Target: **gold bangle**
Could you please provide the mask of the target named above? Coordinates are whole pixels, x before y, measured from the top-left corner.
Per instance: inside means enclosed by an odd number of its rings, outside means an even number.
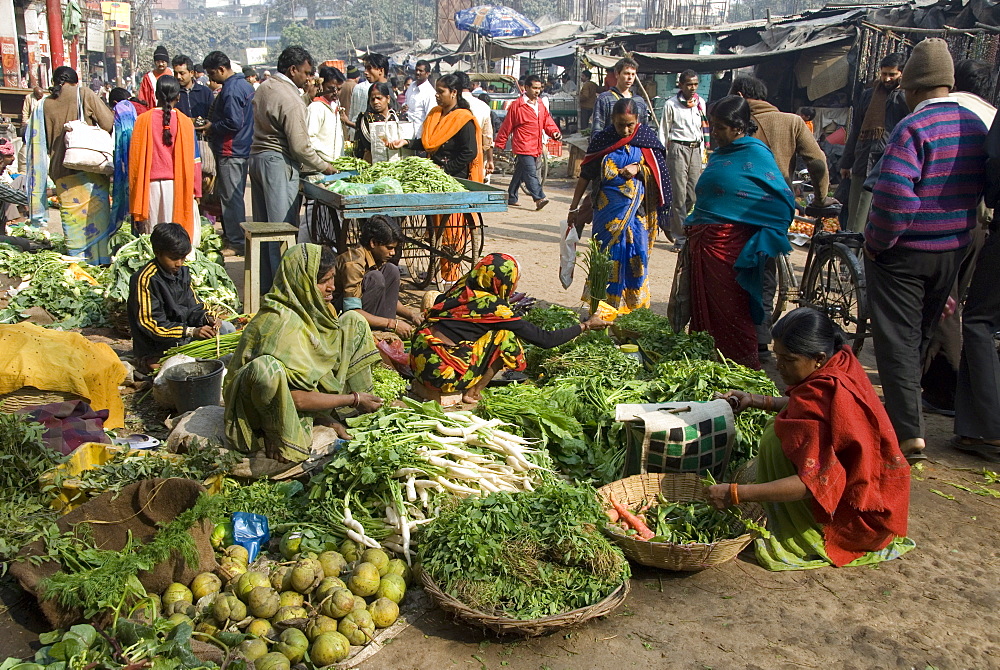
[[[738,485],[735,481],[730,484],[730,491],[731,505],[736,506],[740,504],[739,500],[738,491]]]

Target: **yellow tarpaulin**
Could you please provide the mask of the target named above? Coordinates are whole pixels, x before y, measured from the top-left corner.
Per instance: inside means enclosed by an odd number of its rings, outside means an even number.
[[[91,342],[80,334],[50,330],[28,323],[0,326],[0,394],[11,393],[28,386],[43,390],[75,394],[86,399],[94,410],[108,409],[109,417],[103,426],[107,429],[124,428],[124,408],[118,387],[127,372],[116,354],[108,345]]]

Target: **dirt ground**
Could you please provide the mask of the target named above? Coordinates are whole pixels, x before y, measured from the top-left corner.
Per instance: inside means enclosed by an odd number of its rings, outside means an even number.
[[[909,532],[918,547],[902,558],[872,567],[771,573],[756,565],[751,550],[733,562],[697,573],[672,573],[634,566],[632,590],[625,605],[607,617],[560,634],[529,640],[502,640],[450,621],[440,610],[432,610],[362,667],[377,670],[463,668],[565,670],[584,668],[627,668],[787,670],[806,668],[865,670],[875,668],[962,670],[1000,668],[1000,595],[997,512],[1000,501],[953,487],[953,483],[977,490],[984,482],[981,469],[1000,467],[954,451],[946,444],[952,433],[951,419],[929,414],[926,419],[929,462],[913,471]],[[552,203],[540,213],[520,208],[487,217],[486,250],[515,254],[523,268],[520,289],[543,300],[576,307],[583,281],[564,291],[558,282],[558,244],[573,185],[569,180],[550,180],[545,186]],[[0,590],[6,611],[0,612],[0,659],[8,655],[26,655],[43,626],[29,600],[5,583]],[[651,262],[653,309],[664,314],[675,257],[664,242],[656,243]],[[870,344],[860,356],[876,386],[878,381]],[[230,273],[238,275],[239,261],[229,260]],[[805,254],[796,251],[794,259],[800,269]]]

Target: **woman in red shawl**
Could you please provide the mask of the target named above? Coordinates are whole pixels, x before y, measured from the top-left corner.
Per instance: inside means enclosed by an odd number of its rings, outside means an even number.
[[[867,375],[834,323],[827,316],[809,308],[798,308],[781,319],[772,330],[778,370],[787,387],[785,398],[758,396],[735,390],[725,394],[737,411],[752,407],[778,412],[760,440],[756,484],[725,483],[709,487],[710,500],[718,509],[742,502],[761,502],[767,511],[770,537],[756,540],[757,561],[770,570],[806,569],[833,565],[837,567],[872,564],[896,558],[916,546],[906,535],[909,497],[909,466],[900,450],[891,423]]]
[[[581,324],[554,331],[543,330],[515,315],[509,301],[519,278],[519,268],[515,259],[507,254],[491,253],[479,261],[467,275],[459,279],[427,312],[425,323],[414,333],[410,354],[410,364],[416,378],[415,383],[421,385],[425,396],[432,397],[462,392],[465,403],[477,404],[481,392],[497,373],[504,368],[522,371],[526,367],[521,340],[543,348],[556,347],[587,331],[607,328],[610,324],[595,316]]]

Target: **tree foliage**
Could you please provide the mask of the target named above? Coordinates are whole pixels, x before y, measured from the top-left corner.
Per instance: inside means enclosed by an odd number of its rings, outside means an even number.
[[[210,51],[219,50],[227,54],[232,60],[243,61],[243,50],[250,45],[249,27],[236,25],[223,19],[208,16],[202,18],[181,20],[162,29],[160,42],[167,47],[171,56],[182,54],[188,55],[196,63],[200,63]]]
[[[315,21],[289,23],[282,29],[280,43],[271,50],[270,59],[275,61],[282,48],[293,45],[303,46],[320,61],[352,54],[354,49],[365,51],[370,45],[435,36],[434,23],[434,6],[432,0],[412,0],[406,3],[395,0],[353,0],[337,7],[337,16],[331,27],[323,28],[314,27]],[[321,0],[316,0],[321,5],[314,8],[319,18],[335,13],[334,7]],[[311,12],[309,4],[303,5],[301,0],[294,1]],[[283,6],[288,0],[278,0]]]

